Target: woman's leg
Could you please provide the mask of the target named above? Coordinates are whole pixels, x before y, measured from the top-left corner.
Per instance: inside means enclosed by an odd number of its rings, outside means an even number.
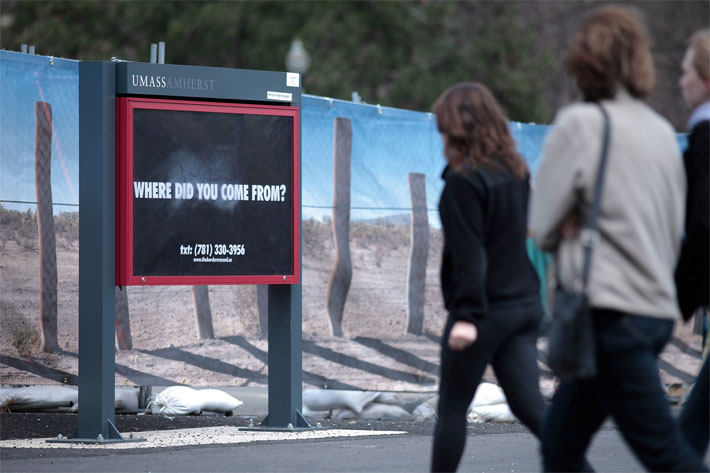
[[[491,322],[499,332],[508,334],[494,353],[491,364],[513,414],[520,420],[539,438],[545,408],[545,404],[539,389],[540,372],[537,362],[538,353],[537,340],[540,326],[544,313],[541,303],[537,299],[529,303],[501,310]]]
[[[594,315],[598,329],[598,351],[600,388],[611,413],[623,437],[645,467],[651,471],[708,471],[696,453],[684,439],[678,424],[672,415],[661,382],[656,363],[658,354],[671,336],[673,322],[671,321],[607,311],[595,310]]]
[[[464,450],[466,436],[467,412],[481,378],[500,337],[496,333],[492,333],[485,321],[479,324],[479,335],[477,341],[470,347],[461,351],[453,351],[448,348],[447,342],[452,323],[450,320],[442,336],[441,374],[438,409],[438,420],[435,428],[431,470],[435,472],[450,472],[456,470]]]
[[[704,458],[707,451],[710,437],[710,364],[710,357],[706,356],[705,360],[696,379],[695,384],[688,398],[679,418],[681,429],[685,438],[689,441],[692,447],[701,458]]]
[[[545,416],[541,433],[541,447],[543,459],[543,471],[556,472],[593,471],[585,458],[585,454],[593,436],[602,424],[606,416],[606,409],[597,387],[596,379],[561,383]]]
[[[506,396],[509,405],[513,414],[539,438],[544,414],[545,406],[539,387],[540,372],[537,362],[537,325],[523,333],[517,334],[504,341],[493,356],[492,365],[497,379]]]

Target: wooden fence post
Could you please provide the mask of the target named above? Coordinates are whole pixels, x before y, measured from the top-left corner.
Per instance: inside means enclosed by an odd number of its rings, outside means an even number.
[[[408,307],[406,329],[408,333],[419,335],[423,333],[426,274],[429,243],[429,229],[427,208],[425,175],[420,173],[409,173],[408,178],[410,193],[410,200],[412,208],[410,238],[411,245],[408,269],[408,280],[407,293]]]
[[[57,335],[57,273],[55,232],[52,203],[51,174],[52,118],[51,104],[43,102],[35,102],[35,180],[37,203],[37,220],[39,236],[40,264],[40,308],[41,350],[45,352],[59,351]]]
[[[119,350],[132,350],[132,337],[130,327],[130,322],[128,301],[127,294],[127,287],[115,287],[115,328],[117,345]]]
[[[259,323],[261,335],[268,338],[268,285],[256,285],[257,295],[257,306]]]
[[[349,244],[350,204],[350,192],[352,129],[350,120],[343,118],[336,118],[334,122],[334,152],[333,156],[334,186],[333,229],[336,249],[335,262],[329,281],[327,292],[327,307],[331,325],[332,336],[343,337],[342,323],[344,308],[352,277],[352,266]]]
[[[201,339],[214,339],[214,333],[210,306],[209,299],[208,286],[193,286],[192,288],[198,336]]]

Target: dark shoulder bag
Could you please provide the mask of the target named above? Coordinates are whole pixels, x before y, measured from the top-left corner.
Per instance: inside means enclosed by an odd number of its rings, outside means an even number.
[[[599,104],[604,119],[602,149],[596,179],[591,209],[585,227],[579,236],[584,249],[584,259],[580,279],[576,281],[572,290],[563,289],[558,282],[554,297],[553,311],[548,333],[548,364],[557,377],[562,381],[595,377],[597,372],[595,338],[587,293],[586,294],[593,248],[598,238],[597,224],[607,159],[610,134],[609,118],[605,109]]]

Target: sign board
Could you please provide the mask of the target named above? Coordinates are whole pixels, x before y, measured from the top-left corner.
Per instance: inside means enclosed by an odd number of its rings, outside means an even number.
[[[117,102],[117,285],[292,284],[299,282],[299,142],[298,107],[282,105],[267,105],[154,98],[118,97]]]

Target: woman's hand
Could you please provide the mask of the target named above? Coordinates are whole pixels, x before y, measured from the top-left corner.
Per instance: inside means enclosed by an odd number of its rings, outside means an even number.
[[[572,213],[565,218],[562,223],[561,228],[561,234],[563,238],[568,240],[578,238],[581,228],[581,223],[580,218],[576,214]]]
[[[476,340],[478,335],[476,326],[473,323],[464,321],[456,321],[452,327],[448,340],[448,344],[449,348],[455,351],[460,351],[472,345]]]

